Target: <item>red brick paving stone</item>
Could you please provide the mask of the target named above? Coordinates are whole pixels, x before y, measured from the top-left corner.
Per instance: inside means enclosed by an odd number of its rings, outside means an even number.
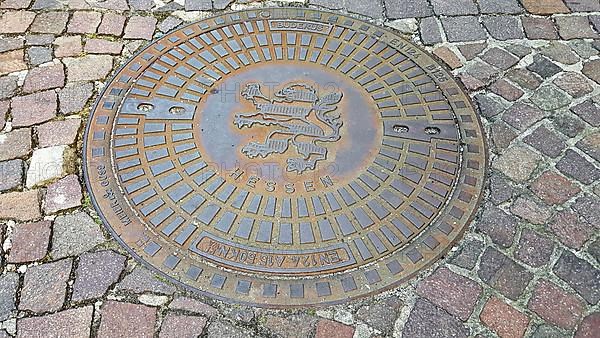
[[[98,336],[103,338],[122,337],[150,338],[154,336],[154,330],[156,318],[156,309],[147,306],[113,301],[106,301],[101,310],[101,319]]]
[[[564,210],[556,214],[550,222],[549,226],[552,231],[563,244],[575,249],[580,249],[588,239],[590,239],[594,231],[593,226],[580,220],[576,213],[575,213],[570,210]]]
[[[92,324],[93,306],[84,306],[86,307],[76,308],[66,310],[52,314],[39,317],[23,318],[18,319],[17,324],[17,338],[81,338],[90,336],[90,328]]]
[[[113,63],[113,57],[108,55],[89,55],[79,58],[65,58],[63,61],[67,67],[68,77],[67,75],[68,82],[89,81],[100,80],[106,77],[112,69]]]
[[[30,93],[43,90],[64,87],[65,79],[64,67],[61,62],[48,66],[37,67],[30,70],[24,80],[23,89],[24,93]]]
[[[182,315],[168,314],[162,321],[159,338],[191,338],[200,336],[207,322],[207,318]]]
[[[592,80],[600,84],[600,60],[598,59],[584,63],[582,71],[584,75],[591,79]]]
[[[544,206],[538,204],[534,201],[528,198],[520,197],[511,205],[510,209],[511,213],[524,219],[534,224],[544,224],[551,216],[551,210]]]
[[[553,241],[529,229],[524,229],[521,236],[515,256],[516,258],[532,267],[540,267],[548,263],[555,246]]]
[[[529,13],[541,15],[547,15],[561,13],[569,13],[569,9],[565,5],[562,0],[523,0],[522,4]]]
[[[73,293],[71,298],[73,302],[77,302],[102,297],[113,283],[117,281],[125,266],[126,257],[109,250],[90,253],[84,253],[80,256],[78,266],[75,275],[75,281],[73,285]]]
[[[23,263],[36,261],[41,259],[47,254],[51,231],[51,221],[40,221],[40,222],[20,224],[16,225],[13,231],[12,238],[12,246],[8,258],[8,263]]]
[[[85,44],[84,51],[91,54],[106,54],[119,55],[123,48],[123,43],[115,41],[111,41],[102,39],[88,39]]]
[[[101,21],[101,13],[89,11],[77,11],[73,13],[73,14],[68,24],[67,31],[68,33],[91,34],[95,33],[96,29],[99,25]]]
[[[81,206],[82,194],[81,187],[77,175],[69,175],[48,186],[44,201],[44,210],[45,214],[51,214],[62,211]]]
[[[434,272],[433,274],[420,282],[419,283],[416,290],[418,294],[462,320],[466,321],[473,311],[482,289],[477,283],[465,277],[459,275],[443,267]]]
[[[596,168],[593,164],[581,155],[570,149],[569,148],[566,152],[564,157],[555,165],[558,170],[567,177],[571,177],[585,184],[592,184],[600,179],[600,170]]]
[[[19,310],[28,310],[39,313],[59,310],[63,305],[67,290],[67,284],[72,266],[72,259],[68,258],[62,260],[29,267],[25,274],[19,305]]]
[[[592,305],[596,305],[600,300],[600,270],[597,269],[585,260],[576,256],[572,252],[564,250],[554,267],[553,271],[557,276],[563,280],[581,296],[585,300]]]
[[[558,33],[556,28],[551,18],[525,17],[523,17],[522,20],[523,25],[526,36],[530,39],[538,39],[553,40],[558,39]]]
[[[598,338],[598,328],[600,328],[600,312],[590,313],[587,317],[586,316],[583,320],[579,325],[574,337],[575,338]]]
[[[59,93],[59,109],[61,113],[66,114],[78,112],[82,110],[85,106],[87,102],[91,97],[93,93],[94,88],[93,84],[88,82],[84,83],[79,82],[77,83],[70,84],[62,89]]]
[[[27,65],[24,61],[24,49],[15,50],[3,53],[0,54],[0,75],[8,74],[11,73],[27,69]]]
[[[578,116],[586,122],[595,127],[600,127],[600,106],[593,103],[591,99],[589,99],[575,106],[570,108],[571,112],[572,112]]]
[[[481,258],[478,276],[487,284],[511,300],[516,300],[524,291],[531,280],[533,275],[520,265],[515,262],[511,259],[492,247],[487,247]]]
[[[31,152],[32,143],[31,142],[31,129],[27,128],[17,129],[7,133],[0,135],[0,161],[8,160],[26,156]]]
[[[534,192],[534,194],[545,202],[552,205],[563,204],[572,197],[578,194],[581,190],[575,183],[553,171],[549,170],[538,177],[529,188]]]
[[[50,120],[56,116],[57,102],[57,96],[54,90],[47,90],[49,91],[40,92],[23,96],[15,97],[11,100],[11,110],[13,127],[18,127],[29,126]]]
[[[447,312],[424,299],[418,298],[408,318],[403,330],[403,336],[407,337],[438,338],[455,338],[466,337],[469,335],[469,331],[460,320],[449,314]]]
[[[318,319],[312,316],[301,313],[295,314],[284,317],[276,315],[267,315],[262,318],[261,321],[264,327],[271,331],[274,335],[289,338],[301,338],[314,336],[316,320]]]
[[[0,192],[9,190],[17,188],[21,186],[23,182],[24,174],[24,161],[20,159],[15,159],[7,161],[0,162],[0,177],[3,177],[0,181]]]
[[[154,32],[157,21],[154,17],[134,16],[129,19],[126,26],[125,31],[124,38],[129,39],[140,39],[151,40]]]
[[[125,22],[125,16],[117,14],[111,13],[105,13],[99,26],[97,30],[98,34],[110,35],[119,36],[122,34]]]
[[[462,66],[462,63],[455,53],[447,47],[444,46],[434,49],[432,53],[439,57],[442,61],[452,69],[454,69],[458,68]]]
[[[82,48],[81,36],[77,35],[78,36],[61,36],[57,38],[54,42],[55,47],[54,51],[54,55],[59,58],[63,57],[76,56],[82,53],[83,49]]]
[[[65,29],[69,14],[68,12],[44,12],[37,15],[30,27],[30,31],[34,33],[41,33],[58,34],[62,33]]]
[[[354,327],[342,324],[331,320],[322,319],[317,322],[315,338],[352,338],[355,330]]]
[[[28,221],[41,218],[41,213],[39,203],[39,190],[28,190],[30,191],[18,192],[13,192],[0,194],[0,219],[13,219],[19,221]]]
[[[56,121],[51,121],[36,127],[38,138],[39,147],[46,147],[60,145],[69,145],[75,142],[81,124],[81,120],[78,116],[77,118],[68,118],[64,120]]]
[[[475,224],[476,229],[490,236],[493,242],[505,248],[509,247],[512,245],[518,222],[518,218],[505,212],[501,209],[495,206],[487,204],[483,209],[483,212],[480,219]]]
[[[481,322],[489,327],[501,337],[504,338],[516,338],[523,337],[529,323],[529,319],[526,315],[494,296],[492,296],[485,305],[480,315]]]
[[[578,297],[567,292],[555,284],[545,280],[540,280],[533,291],[533,295],[528,302],[528,308],[537,314],[546,321],[557,326],[568,329],[573,329],[578,323],[582,317],[584,308],[583,303]]]
[[[28,11],[6,11],[0,18],[0,34],[11,33],[23,33],[29,28],[35,17],[36,13]]]
[[[500,79],[492,84],[492,86],[490,86],[490,90],[500,96],[509,101],[515,101],[519,99],[524,94],[523,91],[513,85],[504,79]]]
[[[188,297],[178,296],[168,305],[169,309],[182,310],[200,314],[210,317],[218,314],[218,310],[211,306],[202,302]]]

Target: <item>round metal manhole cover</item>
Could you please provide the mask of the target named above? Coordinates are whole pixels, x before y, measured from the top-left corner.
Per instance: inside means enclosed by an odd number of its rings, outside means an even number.
[[[261,306],[278,307],[331,304],[388,289],[404,281],[440,257],[459,238],[478,205],[485,175],[486,155],[482,127],[467,96],[450,74],[425,52],[391,32],[359,20],[329,12],[292,8],[253,10],[223,14],[176,30],[148,46],[123,66],[102,93],[90,117],[84,149],[86,181],[95,206],[113,235],[138,259],[176,281],[195,290],[220,299]]]

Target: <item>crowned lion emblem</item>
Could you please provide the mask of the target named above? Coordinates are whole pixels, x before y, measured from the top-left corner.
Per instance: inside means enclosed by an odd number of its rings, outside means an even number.
[[[257,111],[249,113],[239,113],[235,115],[234,124],[241,129],[245,127],[251,128],[255,125],[260,125],[271,129],[263,143],[251,142],[242,147],[241,152],[250,158],[260,156],[264,158],[274,153],[282,154],[289,150],[291,145],[296,152],[295,156],[291,157],[287,160],[286,170],[300,174],[307,170],[314,170],[318,161],[326,159],[327,149],[319,143],[324,142],[333,142],[340,139],[340,130],[342,123],[336,104],[341,101],[343,94],[335,91],[319,96],[314,88],[305,84],[288,84],[274,94],[272,98],[266,96],[261,92],[260,83],[248,83],[241,92],[242,97],[252,102]]]

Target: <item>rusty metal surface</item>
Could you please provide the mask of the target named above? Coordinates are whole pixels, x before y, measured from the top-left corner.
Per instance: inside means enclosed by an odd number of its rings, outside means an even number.
[[[391,32],[359,20],[328,12],[291,8],[232,12],[198,22],[164,36],[133,57],[114,77],[99,98],[89,120],[85,138],[84,163],[87,185],[96,208],[113,235],[138,259],[177,282],[202,293],[224,300],[269,307],[287,307],[331,304],[385,290],[402,282],[440,257],[459,238],[478,205],[485,175],[486,155],[481,125],[467,96],[449,74],[431,56]]]

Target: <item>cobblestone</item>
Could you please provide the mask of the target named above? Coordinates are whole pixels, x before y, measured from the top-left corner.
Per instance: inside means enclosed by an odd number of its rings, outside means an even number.
[[[487,247],[481,258],[480,267],[477,275],[486,283],[506,297],[512,300],[515,300],[520,297],[529,283],[534,276],[529,272],[526,269],[492,247]]]
[[[8,272],[8,273],[0,275],[0,321],[3,321],[10,317],[11,313],[16,309],[16,296],[19,285],[19,277],[17,273],[12,272]]]
[[[577,297],[566,292],[554,284],[546,280],[541,280],[536,286],[532,297],[528,303],[528,308],[533,311],[545,320],[557,326],[570,329],[574,328],[579,319],[582,317],[583,304]]]
[[[529,318],[525,315],[502,301],[496,297],[491,297],[485,305],[481,314],[480,317],[483,323],[489,327],[501,337],[523,337],[529,323]]]
[[[191,337],[195,337],[200,335],[206,325],[207,321],[206,318],[181,315],[168,314],[164,319],[162,323],[159,338],[168,338]]]
[[[72,265],[72,259],[65,259],[56,262],[46,263],[28,268],[24,280],[19,305],[19,310],[28,310],[39,313],[54,311],[59,310],[63,305],[67,290],[67,285]]]
[[[462,337],[467,337],[470,331],[464,326],[462,322],[428,301],[423,299],[418,299],[414,307],[409,316],[404,328],[404,334],[409,337],[429,337],[433,338]]]
[[[37,127],[36,129],[38,137],[39,147],[45,147],[61,145],[69,145],[75,142],[81,123],[81,119],[77,117],[78,118],[70,118],[59,121],[51,121]]]
[[[498,40],[507,40],[520,39],[524,38],[523,28],[521,21],[519,17],[509,16],[483,16],[483,23],[485,27],[488,31],[492,37]]]
[[[8,263],[26,263],[40,260],[46,256],[49,246],[51,231],[51,221],[39,221],[41,222],[19,224],[14,228],[12,236],[12,246],[8,258]]]
[[[484,29],[475,16],[461,16],[459,17],[452,17],[442,18],[442,22],[448,41],[453,42],[483,40],[487,37]]]
[[[388,335],[393,332],[394,324],[399,312],[403,304],[398,300],[391,297],[368,306],[364,306],[359,309],[356,314],[356,317],[381,332]],[[425,285],[423,289],[427,288]]]
[[[515,255],[516,258],[529,265],[535,267],[540,267],[548,263],[555,247],[554,242],[547,238],[529,229],[524,229],[521,235],[518,250]]]
[[[38,190],[28,190],[30,191],[16,192],[12,192],[0,194],[0,219],[11,219],[21,221],[29,221],[38,219],[41,217],[40,204],[40,195]]]
[[[569,148],[564,157],[556,164],[556,168],[565,175],[573,178],[585,184],[591,184],[600,178],[600,170],[595,167],[592,163],[579,154]]]
[[[156,319],[156,309],[142,305],[112,301],[108,301],[103,306],[101,310],[101,320],[98,335],[101,337],[129,337],[150,338],[154,336],[154,327]]]
[[[24,162],[19,159],[1,162],[0,163],[0,174],[3,178],[0,182],[0,191],[4,191],[13,189],[18,187],[22,185],[23,181],[24,173]]]
[[[29,126],[47,121],[55,117],[56,116],[57,102],[57,97],[55,92],[51,90],[42,92],[16,97],[11,100],[11,111],[13,118],[13,126],[18,127]]]
[[[553,217],[550,224],[550,228],[562,243],[570,247],[577,249],[581,248],[586,241],[590,238],[593,233],[592,227],[578,218],[577,214],[569,210],[563,210]]]
[[[86,337],[90,335],[90,327],[92,322],[93,310],[93,306],[86,306],[84,307],[71,309],[39,317],[23,318],[19,319],[17,325],[19,329],[18,337],[26,338],[27,337],[40,337],[43,332],[43,337],[50,338],[71,338]]]
[[[52,247],[51,256],[56,259],[80,254],[91,249],[104,241],[104,237],[98,226],[89,215],[83,212],[78,212],[70,215],[57,216],[54,223],[54,229],[52,241]]]
[[[518,221],[516,217],[505,212],[499,208],[491,205],[485,208],[480,220],[476,224],[476,229],[490,236],[493,242],[505,248],[511,246],[516,232],[516,228]]]
[[[476,303],[482,290],[479,285],[467,278],[456,274],[445,268],[440,268],[433,274],[419,283],[417,287],[417,293],[448,312],[464,321],[467,320],[473,311]]]
[[[593,305],[597,304],[600,299],[600,270],[596,269],[588,262],[576,256],[568,251],[564,251],[557,262],[553,269],[555,274],[566,282],[584,299],[589,303]]]

